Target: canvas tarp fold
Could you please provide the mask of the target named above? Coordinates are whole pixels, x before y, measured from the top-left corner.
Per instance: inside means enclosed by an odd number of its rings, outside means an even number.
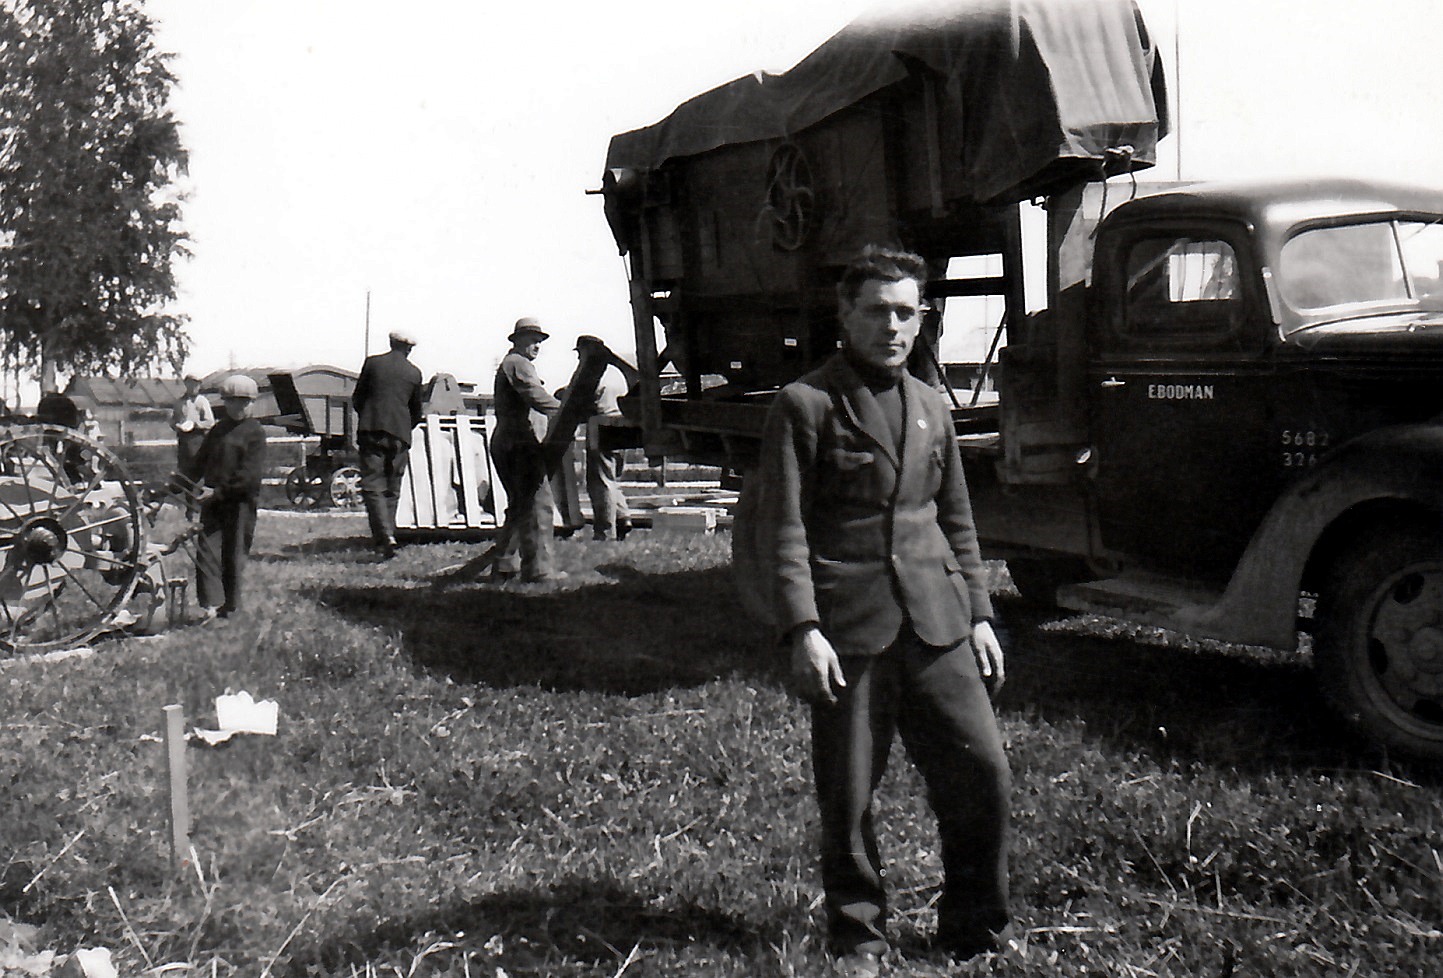
[[[608,153],[607,168],[657,169],[667,162],[742,143],[788,138],[921,70],[933,72],[943,94],[941,124],[961,131],[961,159],[950,161],[965,176],[965,194],[979,201],[997,202],[1024,199],[1100,172],[1098,164],[1111,156],[1116,171],[1152,165],[1158,140],[1168,129],[1162,68],[1134,0],[931,0],[909,12],[892,9],[859,18],[782,75],[748,75],[688,100],[657,124],[613,137]]]

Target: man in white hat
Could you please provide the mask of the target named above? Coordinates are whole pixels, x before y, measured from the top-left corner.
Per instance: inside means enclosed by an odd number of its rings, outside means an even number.
[[[358,415],[357,434],[361,473],[361,494],[366,510],[373,544],[383,560],[395,556],[395,519],[400,489],[410,449],[412,431],[422,421],[421,372],[408,360],[411,349],[417,344],[414,335],[407,330],[395,330],[389,333],[390,351],[365,358],[351,401]]]
[[[201,532],[196,545],[197,599],[203,618],[228,617],[240,607],[243,571],[255,531],[258,498],[265,469],[266,439],[262,425],[248,415],[259,390],[254,380],[243,373],[227,377],[220,386],[224,417],[210,429],[184,473],[203,487],[196,500],[200,504]]]
[[[552,571],[550,544],[553,520],[553,498],[546,475],[541,447],[550,416],[559,411],[560,403],[544,386],[533,363],[547,334],[536,319],[525,316],[517,321],[508,339],[513,346],[500,363],[495,377],[494,402],[496,429],[491,438],[492,457],[508,498],[506,521],[509,535],[508,544],[493,564],[493,579],[507,579],[520,573],[525,581],[537,581],[566,576]]]
[[[183,379],[184,393],[173,403],[171,425],[177,436],[177,463],[180,471],[185,471],[191,463],[206,433],[214,425],[214,416],[210,401],[199,392],[201,380],[195,373],[187,373]]]

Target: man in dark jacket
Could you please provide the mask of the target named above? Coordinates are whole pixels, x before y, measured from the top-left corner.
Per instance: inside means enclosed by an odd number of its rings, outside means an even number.
[[[813,765],[822,824],[822,870],[830,937],[841,975],[876,975],[886,948],[886,898],[870,803],[896,731],[923,776],[939,827],[945,882],[938,908],[938,946],[961,958],[994,948],[1008,923],[1006,853],[1009,773],[985,682],[1001,683],[1004,657],[990,624],[992,610],[949,412],[940,395],[907,372],[906,362],[921,323],[926,266],[917,255],[870,248],[845,271],[838,288],[844,348],[821,367],[781,390],[768,415],[757,477],[763,480],[755,536],[760,565],[769,568],[771,606],[791,655],[794,679],[812,706]]]
[[[396,549],[395,520],[401,485],[407,464],[413,430],[422,420],[421,373],[408,359],[416,340],[411,333],[399,330],[389,333],[390,352],[369,356],[364,362],[351,400],[358,415],[357,434],[361,473],[361,492],[368,518],[373,544],[383,559],[393,558]]]
[[[196,546],[197,598],[203,618],[228,617],[240,607],[243,571],[255,531],[258,498],[265,469],[266,437],[260,422],[247,416],[258,391],[255,381],[244,375],[233,375],[222,382],[223,417],[207,433],[188,470],[183,473],[202,487],[196,501],[200,504],[201,533]]]
[[[506,517],[507,545],[493,564],[493,579],[508,579],[520,572],[525,581],[539,581],[566,576],[551,569],[551,539],[553,532],[553,499],[545,469],[541,445],[551,416],[560,409],[560,401],[546,390],[533,365],[541,344],[549,336],[532,317],[519,319],[508,339],[513,345],[498,367],[494,387],[495,430],[491,436],[491,454],[507,497]]]

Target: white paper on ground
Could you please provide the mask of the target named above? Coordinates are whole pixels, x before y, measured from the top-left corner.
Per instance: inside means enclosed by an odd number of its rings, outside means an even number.
[[[237,733],[276,736],[278,723],[278,704],[273,700],[255,700],[249,692],[243,690],[237,693],[221,695],[216,698],[217,729],[211,730],[195,728],[193,733],[207,744],[214,745],[225,742]]]

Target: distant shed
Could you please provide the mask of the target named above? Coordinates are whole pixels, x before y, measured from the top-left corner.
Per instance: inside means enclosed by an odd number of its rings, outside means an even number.
[[[149,377],[122,379],[99,377],[76,376],[63,392],[76,400],[77,404],[92,411],[99,425],[102,438],[111,444],[130,444],[138,441],[174,439],[170,424],[171,404],[185,391],[181,378],[157,378]]]
[[[110,444],[119,445],[141,442],[174,442],[174,433],[170,426],[171,406],[184,392],[183,379],[146,377],[123,379],[77,375],[63,392],[94,413],[103,439]],[[338,403],[349,399],[357,378],[354,372],[330,365],[314,364],[288,371],[302,396],[324,401],[328,396]],[[279,413],[271,387],[270,374],[281,371],[270,366],[216,371],[202,377],[201,391],[219,408],[219,386],[226,377],[236,374],[248,375],[257,383],[260,393],[252,412],[257,418],[272,418]]]

